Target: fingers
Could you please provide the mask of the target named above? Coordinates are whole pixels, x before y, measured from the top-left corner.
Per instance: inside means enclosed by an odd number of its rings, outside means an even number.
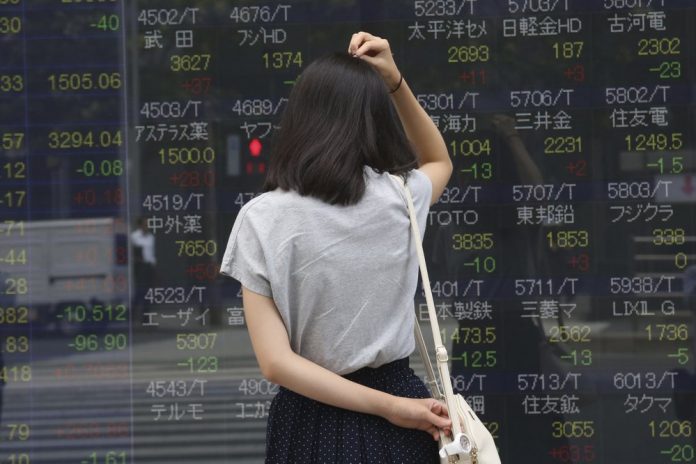
[[[435,441],[438,441],[439,439],[439,431],[437,428],[433,427],[432,427],[427,430],[428,434],[429,432],[433,437]]]
[[[349,45],[348,52],[357,57],[362,57],[368,52],[373,52],[370,54],[375,55],[381,53],[389,48],[389,44],[387,40],[377,36],[364,32],[353,34]]]
[[[397,426],[420,429],[427,432],[432,435],[435,440],[439,440],[441,432],[447,434],[447,430],[451,428],[451,421],[446,414],[447,409],[445,404],[432,398],[399,398],[399,402],[395,403],[398,406],[394,408],[393,417],[388,420]]]
[[[435,400],[431,406],[431,412],[437,415],[437,423],[433,422],[438,428],[438,440],[439,438],[439,429],[442,429],[445,435],[450,436],[452,435],[451,428],[451,419],[449,419],[448,410],[446,404]]]
[[[387,49],[388,47],[388,43],[386,39],[376,38],[365,42],[355,51],[354,56],[360,57],[370,52],[373,52],[370,54],[375,55]]]
[[[439,428],[443,428],[451,426],[451,420],[442,417],[434,414],[431,414],[429,421],[430,422],[434,425]]]
[[[348,49],[348,53],[354,54],[363,43],[369,40],[372,40],[378,37],[366,32],[361,31],[352,35],[350,43]]]
[[[436,400],[432,399],[433,402],[431,406],[431,411],[437,414],[442,417],[447,418],[449,417],[448,409],[446,404],[443,402]]]
[[[427,420],[432,424],[438,428],[443,428],[451,426],[451,419],[444,417],[439,413],[442,412],[442,405],[436,402],[431,408],[428,414]]]

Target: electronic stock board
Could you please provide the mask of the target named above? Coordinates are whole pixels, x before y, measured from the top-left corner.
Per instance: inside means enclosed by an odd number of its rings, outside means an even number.
[[[685,0],[328,0],[324,1],[104,0],[0,0],[0,393],[0,462],[12,464],[47,463],[116,464],[135,462],[262,462],[267,411],[277,387],[260,376],[244,324],[239,284],[218,274],[221,256],[237,211],[259,191],[269,158],[272,137],[292,85],[307,64],[326,52],[346,49],[351,34],[363,29],[389,39],[397,62],[417,98],[443,134],[455,167],[449,186],[430,212],[424,241],[443,336],[451,350],[453,386],[467,398],[495,436],[504,463],[695,463],[694,314],[696,307],[696,194],[694,120],[696,2]],[[421,292],[416,295],[416,311],[425,323],[427,312]]]

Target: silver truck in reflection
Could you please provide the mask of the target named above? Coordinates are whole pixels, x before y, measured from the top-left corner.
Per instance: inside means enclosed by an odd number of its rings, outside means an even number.
[[[15,222],[12,229],[0,234],[0,272],[5,302],[11,301],[15,312],[28,318],[35,328],[66,333],[74,333],[81,330],[94,330],[118,323],[128,321],[128,248],[126,227],[123,221],[115,218],[92,218],[88,219],[76,219]],[[7,221],[4,226],[7,230],[13,222]]]

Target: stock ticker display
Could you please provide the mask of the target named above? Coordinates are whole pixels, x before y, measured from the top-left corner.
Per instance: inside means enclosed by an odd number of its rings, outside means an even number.
[[[258,463],[263,461],[266,417],[277,387],[261,377],[246,333],[239,283],[218,276],[220,259],[237,212],[258,192],[268,163],[272,137],[292,85],[309,62],[327,52],[346,49],[352,33],[363,29],[389,39],[397,62],[418,99],[443,134],[455,167],[449,186],[429,214],[424,242],[443,336],[451,352],[453,387],[464,395],[495,436],[504,463],[696,463],[694,313],[696,306],[696,192],[694,122],[696,2],[685,0],[414,0],[238,1],[192,0],[0,0],[0,462],[10,464],[51,463],[103,464],[146,463]],[[425,325],[428,311],[419,290],[415,308]]]

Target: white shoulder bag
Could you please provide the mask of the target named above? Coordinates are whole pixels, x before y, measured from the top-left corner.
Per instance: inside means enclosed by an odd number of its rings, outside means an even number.
[[[444,393],[440,390],[428,353],[419,324],[417,315],[414,328],[416,343],[425,366],[428,379],[427,383],[434,398],[445,402],[452,422],[452,439],[440,429],[440,464],[458,463],[463,464],[497,464],[501,463],[492,435],[470,407],[462,395],[453,393],[448,364],[448,352],[442,341],[427,271],[420,233],[410,190],[400,177],[392,175],[403,188],[406,197],[413,237],[415,242],[432,331],[439,374]]]

